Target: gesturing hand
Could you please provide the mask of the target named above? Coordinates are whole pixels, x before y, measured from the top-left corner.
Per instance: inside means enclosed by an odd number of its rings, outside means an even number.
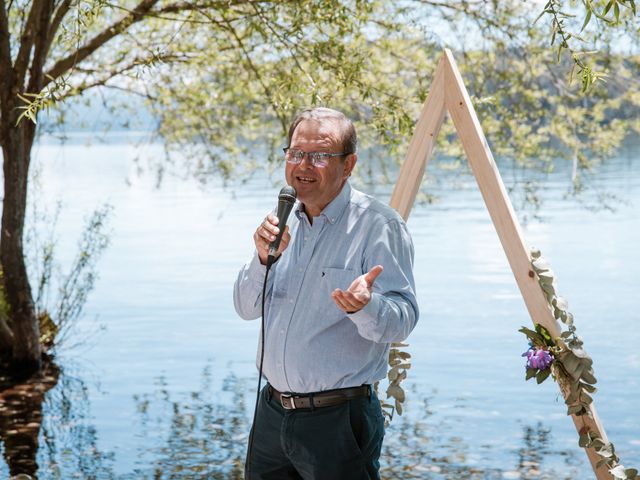
[[[354,313],[365,307],[369,302],[371,298],[371,291],[375,280],[383,270],[382,265],[376,265],[368,272],[356,278],[346,291],[339,289],[335,289],[331,295],[338,308],[347,313]]]
[[[255,245],[262,265],[266,264],[270,245],[275,239],[279,232],[278,226],[279,221],[278,217],[269,213],[265,219],[256,230],[253,236]],[[276,259],[286,249],[291,238],[288,230],[288,226],[286,226],[276,255]]]

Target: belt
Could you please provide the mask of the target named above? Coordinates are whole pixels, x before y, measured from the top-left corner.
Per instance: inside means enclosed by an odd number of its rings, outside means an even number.
[[[268,391],[270,395],[278,400],[284,409],[289,410],[304,408],[328,407],[343,403],[350,399],[370,395],[370,385],[361,385],[363,386],[331,390],[306,394],[281,393],[275,389],[270,385],[268,385]]]

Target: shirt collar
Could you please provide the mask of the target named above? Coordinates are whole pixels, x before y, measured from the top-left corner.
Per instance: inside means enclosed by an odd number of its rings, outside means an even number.
[[[323,210],[320,215],[325,217],[332,225],[338,220],[349,202],[351,195],[351,191],[352,189],[348,180],[344,185],[340,192]],[[295,212],[297,217],[300,219],[304,214],[304,208],[302,203],[298,202]]]

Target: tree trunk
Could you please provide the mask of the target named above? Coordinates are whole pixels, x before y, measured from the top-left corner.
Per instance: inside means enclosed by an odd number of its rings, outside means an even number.
[[[30,161],[30,155],[35,127],[30,121],[23,119],[19,125],[15,125],[16,113],[3,123],[4,193],[2,219],[2,229],[0,237],[0,260],[2,267],[5,295],[10,311],[9,315],[13,334],[13,342],[11,354],[13,371],[17,374],[30,374],[41,367],[41,350],[39,340],[39,328],[26,268],[23,246],[23,233],[26,209],[28,173]]]

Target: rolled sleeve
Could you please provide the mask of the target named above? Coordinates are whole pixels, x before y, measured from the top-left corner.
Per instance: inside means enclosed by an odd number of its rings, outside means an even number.
[[[405,224],[398,221],[391,221],[381,226],[379,230],[372,235],[373,241],[367,253],[363,270],[368,271],[374,266],[380,264],[384,269],[374,284],[371,298],[368,304],[357,312],[348,315],[349,319],[356,325],[358,332],[362,337],[377,343],[399,342],[405,340],[416,325],[419,314],[412,271],[414,254],[413,245]]]

